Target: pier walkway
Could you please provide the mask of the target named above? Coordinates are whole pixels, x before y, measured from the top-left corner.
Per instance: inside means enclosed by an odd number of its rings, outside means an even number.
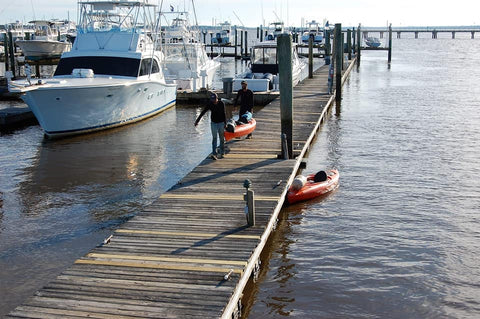
[[[9,318],[230,318],[240,316],[242,293],[251,275],[258,271],[260,255],[270,234],[274,229],[289,184],[295,176],[328,108],[333,105],[334,96],[327,93],[328,66],[323,66],[315,72],[314,78],[305,80],[294,88],[294,152],[297,158],[289,160],[280,159],[281,147],[280,101],[277,99],[254,114],[258,125],[251,139],[234,140],[226,144],[229,148],[225,158],[217,160],[206,159],[172,188],[121,226],[102,244],[80,259],[9,314]],[[250,179],[255,195],[256,225],[248,228],[244,211],[244,179]]]

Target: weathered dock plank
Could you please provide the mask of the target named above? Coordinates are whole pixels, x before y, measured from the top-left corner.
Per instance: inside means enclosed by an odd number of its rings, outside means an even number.
[[[227,153],[224,158],[216,161],[207,158],[169,190],[115,231],[109,239],[78,260],[68,269],[9,314],[11,318],[232,318],[245,286],[258,263],[260,255],[275,224],[289,184],[293,179],[333,97],[326,94],[328,67],[323,67],[316,71],[314,78],[300,83],[294,90],[294,154],[298,155],[297,159],[281,160],[280,117],[280,102],[276,100],[254,114],[258,124],[252,139],[237,139],[227,143]],[[246,179],[250,180],[255,194],[256,226],[247,226],[244,210],[245,204],[243,197],[245,190],[243,184]]]

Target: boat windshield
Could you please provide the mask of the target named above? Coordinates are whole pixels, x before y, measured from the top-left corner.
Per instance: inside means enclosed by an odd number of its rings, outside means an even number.
[[[276,47],[259,47],[253,49],[253,55],[252,64],[277,64],[277,56]]]
[[[117,57],[113,57],[83,56],[79,57],[62,58],[59,63],[54,75],[57,76],[72,74],[73,69],[92,69],[95,74],[120,76],[137,77],[139,71],[140,59]]]

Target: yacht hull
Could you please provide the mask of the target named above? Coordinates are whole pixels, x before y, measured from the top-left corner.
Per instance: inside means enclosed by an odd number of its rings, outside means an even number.
[[[71,50],[71,43],[69,42],[56,41],[38,40],[17,40],[16,43],[22,51],[24,56],[28,58],[42,57],[59,56],[64,52]]]
[[[175,85],[167,85],[160,82],[127,82],[127,83],[98,86],[52,87],[39,88],[25,92],[22,98],[30,107],[48,137],[60,137],[88,133],[132,123],[154,115],[174,105],[176,100],[176,94]]]
[[[214,60],[210,60],[204,65],[202,67],[195,78],[191,76],[191,71],[185,72],[180,71],[177,76],[167,76],[166,78],[171,81],[176,81],[177,85],[177,90],[191,90],[195,92],[202,88],[210,89],[213,83],[213,79],[216,71],[220,66],[220,62]],[[181,76],[187,74],[189,76]]]

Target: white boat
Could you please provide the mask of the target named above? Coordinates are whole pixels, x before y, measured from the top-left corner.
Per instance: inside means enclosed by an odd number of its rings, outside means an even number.
[[[24,39],[26,33],[34,33],[35,31],[35,26],[30,24],[25,25],[18,21],[17,21],[13,23],[10,23],[0,26],[1,30],[0,31],[0,35],[1,33],[0,39],[3,40],[7,33],[7,32],[12,34],[13,41],[16,41],[18,39]]]
[[[172,14],[176,15],[169,26],[164,28],[164,42],[162,45],[162,49],[165,54],[165,58],[162,65],[167,81],[176,81],[178,90],[191,90],[196,93],[200,88],[204,88],[208,89],[212,86],[214,75],[221,63],[216,59],[210,59],[207,55],[205,45],[199,41],[199,32],[191,27],[188,20],[188,12],[166,12],[161,15]]]
[[[31,35],[30,39],[17,40],[16,43],[20,48],[25,57],[31,59],[60,56],[62,53],[70,50],[72,45],[69,41],[60,38],[61,34],[59,29],[55,27],[57,22],[45,20],[36,20],[28,22],[35,24],[35,32]]]
[[[155,17],[155,5],[148,4],[146,0],[131,1],[127,0],[115,0],[113,1],[91,1],[79,2],[80,20],[77,36],[71,51],[63,54],[52,78],[34,81],[28,78],[24,81],[9,81],[9,91],[23,93],[22,98],[32,110],[47,136],[52,137],[80,134],[110,128],[135,122],[153,115],[175,104],[176,98],[176,83],[167,84],[160,66],[163,59],[162,52],[156,50],[160,32],[155,32],[159,22]],[[116,14],[117,10],[128,14]]]
[[[250,68],[246,71],[235,76],[233,83],[233,90],[239,90],[241,87],[241,82],[246,81],[250,90],[254,91],[263,91],[278,90],[279,77],[278,72],[278,64],[277,45],[276,41],[265,41],[257,44],[252,47],[252,52]],[[296,45],[292,42],[292,80],[294,87],[301,80],[307,68],[308,64],[307,59],[299,56],[298,57]]]
[[[219,44],[224,45],[232,43],[231,24],[227,21],[224,22],[219,24],[220,29],[211,40],[212,44]]]
[[[381,41],[376,37],[367,37],[365,40],[366,45],[369,47],[373,47],[375,48],[380,46],[381,45]]]
[[[267,32],[267,35],[265,39],[267,41],[271,41],[276,40],[276,39],[280,34],[284,33],[284,23],[280,21],[278,21],[270,24],[271,28],[274,30]]]
[[[314,20],[311,20],[313,21],[307,23],[306,27],[307,31],[305,31],[302,35],[301,39],[303,43],[308,43],[311,36],[312,37],[315,44],[319,44],[323,42],[323,38],[324,38],[323,34],[323,30],[320,28],[320,24]]]

